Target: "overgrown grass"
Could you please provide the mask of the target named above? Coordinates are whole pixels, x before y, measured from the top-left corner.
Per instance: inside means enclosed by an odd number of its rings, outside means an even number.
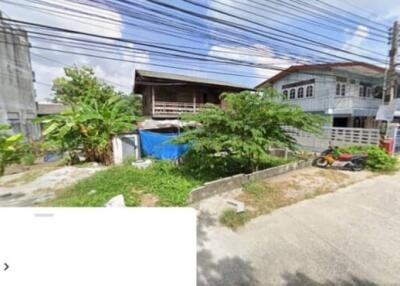
[[[200,180],[211,181],[219,178],[231,176],[242,173],[246,174],[252,172],[252,171],[247,158],[243,158],[235,156],[226,156],[226,154],[210,155],[197,153],[193,151],[187,153],[182,159],[183,163],[180,167],[181,171]],[[274,167],[292,162],[298,158],[291,158],[285,159],[271,155],[266,157],[262,160],[260,159],[258,169],[261,170]]]
[[[124,195],[125,201],[128,206],[139,206],[141,203],[141,196],[147,193],[155,195],[159,198],[157,205],[162,206],[182,206],[186,204],[188,193],[194,188],[201,185],[205,182],[214,180],[223,177],[236,174],[237,169],[226,168],[225,172],[221,166],[212,165],[208,165],[209,161],[204,160],[195,162],[186,160],[183,164],[176,166],[167,161],[156,161],[149,169],[137,169],[133,167],[127,162],[121,166],[111,167],[77,183],[77,184],[61,193],[56,199],[45,204],[51,206],[60,206],[67,207],[71,206],[84,207],[97,207],[102,206],[113,197],[120,194]],[[269,163],[265,162],[265,167],[271,167],[288,162],[276,157],[271,157]],[[193,166],[203,165],[207,167],[201,170]]]
[[[102,206],[109,200],[116,195],[123,194],[127,205],[130,206],[136,206],[140,205],[140,193],[151,193],[159,196],[159,206],[180,206],[185,205],[188,193],[195,187],[204,182],[187,175],[178,168],[167,162],[155,162],[149,169],[137,169],[131,166],[127,165],[113,167],[97,173],[90,177],[79,182],[59,195],[57,199],[49,203],[49,205],[56,206],[76,206],[81,207],[86,206],[95,207]]]
[[[247,222],[249,221],[251,217],[249,213],[247,211],[240,213],[236,213],[236,211],[232,209],[228,209],[224,211],[220,217],[220,223],[224,225],[233,229],[237,229],[238,227],[242,226]]]

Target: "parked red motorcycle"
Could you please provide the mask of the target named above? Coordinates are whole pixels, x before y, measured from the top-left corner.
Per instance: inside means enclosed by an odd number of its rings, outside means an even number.
[[[344,170],[359,171],[363,170],[365,168],[367,161],[367,155],[363,154],[358,154],[354,155],[350,154],[340,154],[337,151],[337,147],[329,147],[328,149],[322,152],[320,156],[313,160],[313,165],[321,168],[334,167],[339,168]]]

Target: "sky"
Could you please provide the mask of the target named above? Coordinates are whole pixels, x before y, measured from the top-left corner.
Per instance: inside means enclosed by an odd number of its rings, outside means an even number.
[[[336,61],[343,61],[347,59],[368,61],[374,63],[375,58],[386,58],[388,47],[385,39],[375,40],[381,33],[375,29],[387,30],[395,20],[400,18],[400,4],[398,0],[383,0],[379,1],[361,0],[312,0],[307,2],[326,9],[320,1],[324,1],[339,9],[329,9],[342,24],[329,22],[310,14],[307,10],[293,9],[290,4],[296,5],[298,0],[287,1],[290,5],[278,4],[276,0],[161,0],[161,2],[208,17],[201,18],[174,11],[146,0],[131,1],[136,5],[116,5],[117,0],[99,0],[95,1],[79,0],[0,0],[0,9],[6,16],[16,20],[25,21],[94,34],[117,39],[126,39],[132,42],[124,43],[112,39],[102,40],[106,43],[128,46],[130,50],[115,48],[112,56],[122,61],[114,61],[87,56],[60,52],[68,50],[77,53],[82,53],[83,49],[75,47],[67,47],[60,42],[49,42],[30,37],[33,69],[36,75],[35,87],[38,101],[49,101],[52,97],[51,85],[54,79],[63,75],[63,67],[72,65],[92,67],[97,76],[120,91],[130,93],[133,89],[135,68],[189,75],[221,80],[248,87],[252,87],[277,73],[279,69],[283,69],[293,64],[311,63],[336,57]],[[216,62],[200,62],[193,59],[182,60],[171,57],[166,58],[151,52],[144,51],[137,41],[186,50],[207,55],[216,58],[220,57],[263,65],[263,69]],[[202,24],[202,33],[194,32],[188,35],[179,30],[174,30],[158,22],[156,16],[161,12],[171,13],[174,17],[169,22],[183,20],[186,27]],[[334,50],[324,46],[312,46],[308,50],[291,45],[302,45],[310,39],[316,43],[323,43],[338,48]],[[220,22],[237,24],[241,29],[230,27]],[[153,10],[146,15],[140,5]],[[356,19],[342,10],[364,17]],[[354,21],[343,24],[341,17],[345,17]],[[88,54],[105,55],[99,52],[84,50]],[[35,48],[42,47],[59,50],[58,52]],[[300,20],[307,18],[315,23],[307,23]],[[82,4],[97,2],[95,7]],[[280,36],[282,31],[286,34],[287,38]],[[164,66],[175,65],[178,69]],[[209,19],[218,19],[219,24]],[[229,73],[237,75],[225,75],[220,73]],[[271,65],[275,69],[267,69]],[[299,7],[307,8],[306,4]]]

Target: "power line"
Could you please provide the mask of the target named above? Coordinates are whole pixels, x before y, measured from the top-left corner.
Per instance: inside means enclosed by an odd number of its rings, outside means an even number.
[[[113,40],[120,42],[127,43],[142,45],[147,47],[165,49],[169,51],[177,52],[182,53],[188,53],[187,51],[172,48],[168,48],[152,44],[149,44],[141,42],[133,41],[128,39],[120,38],[116,38],[105,36],[101,36],[94,34],[65,29],[63,28],[53,27],[45,25],[37,24],[23,21],[13,20],[7,19],[6,21],[16,22],[23,25],[31,25],[37,27],[44,28],[57,31],[87,36],[97,38],[101,38]],[[262,68],[271,69],[276,69],[276,67],[268,65],[260,64],[254,64],[241,60],[233,60],[229,58],[226,58],[218,56],[213,56],[207,55],[207,59],[199,59],[202,60],[207,60],[212,59],[215,61],[223,62],[224,61],[227,63],[233,63],[237,65],[250,66],[254,66]],[[188,56],[177,54],[169,54],[172,55],[177,56],[194,59],[196,57],[193,56],[202,56],[204,57],[206,55],[197,53],[191,52],[192,56]],[[103,43],[105,45],[111,45],[115,47],[115,44]],[[40,34],[42,33],[36,32],[30,32]],[[57,37],[66,37],[58,35]],[[83,41],[91,41],[86,39]],[[127,46],[123,48],[128,48]]]
[[[262,53],[265,52],[254,47],[251,47],[247,46],[250,50],[254,50],[258,53]],[[288,55],[284,55],[281,53],[274,50],[274,56],[280,56],[278,55],[285,56],[285,59],[287,59]],[[306,57],[310,57],[309,55],[303,54],[298,53],[298,54],[295,58],[299,57],[297,56]],[[292,60],[293,58],[294,52],[287,52],[291,55],[289,56]],[[278,48],[281,50],[282,50],[286,51],[288,50],[280,47],[275,47]],[[244,46],[243,43],[235,42],[233,43],[237,43],[243,46]],[[96,14],[90,14],[92,16],[99,16]],[[192,47],[185,47],[190,49]],[[36,0],[35,3],[38,2],[38,1],[38,0]],[[40,2],[41,3],[45,1],[39,1]],[[89,14],[87,13],[85,12],[85,15]],[[164,46],[167,44],[163,43]],[[3,0],[1,1],[5,1],[7,0]],[[27,1],[31,1],[33,0],[29,0]],[[113,20],[115,19],[111,19],[109,20]],[[129,23],[127,24],[131,24],[133,23]],[[315,56],[312,58],[316,58]],[[325,62],[327,61],[325,58]],[[273,44],[272,47],[274,47]],[[194,39],[189,39],[192,40]],[[70,8],[69,10],[71,10]],[[81,13],[80,11],[79,13]],[[220,37],[219,39],[221,39]]]
[[[354,17],[364,20],[362,21],[366,21],[369,23],[371,22],[375,24],[380,26],[385,29],[389,29],[389,27],[387,25],[374,21],[370,18],[365,17],[347,10],[336,6],[321,0],[313,0],[329,8],[333,8],[334,9],[345,13],[349,15],[351,16],[349,17]],[[363,25],[364,25],[364,23],[360,23]]]
[[[256,29],[250,30],[241,26],[228,21],[218,21],[218,19],[193,12],[177,7],[173,5],[163,3],[159,1],[153,0],[145,0],[152,3],[153,3],[172,9],[205,19],[211,21],[216,21],[222,23],[229,26],[227,23],[237,28],[248,32],[252,32],[258,35],[280,42],[284,42],[292,45],[324,54],[334,56],[333,54],[329,53],[302,45],[297,44],[281,38],[274,37],[265,35],[265,31],[260,30]],[[234,17],[241,20],[276,31],[280,31],[281,33],[289,35],[296,38],[298,42],[299,39],[310,42],[311,44],[316,45],[330,49],[340,52],[349,54],[353,55],[378,62],[376,58],[361,55],[322,43],[315,41],[310,40],[304,37],[299,36],[259,23],[255,21],[249,20],[246,18],[235,15],[216,9],[207,7],[207,6],[194,2],[190,0],[182,0],[184,1],[200,7],[207,8],[228,16]],[[344,60],[351,61],[351,59],[336,55],[337,58]]]
[[[148,50],[151,49],[169,50],[169,54],[164,52],[164,56],[178,57],[184,59],[189,59],[201,61],[205,60],[216,63],[235,65],[241,65],[254,68],[261,68],[275,70],[283,70],[279,67],[270,66],[263,64],[252,63],[247,61],[237,60],[229,58],[217,56],[217,57],[180,49],[166,47],[161,44],[157,45],[151,43],[147,43],[135,41],[135,42],[129,39],[108,37],[101,37],[98,35],[76,31],[55,27],[40,25],[34,23],[24,22],[23,25],[34,27],[36,29],[45,29],[59,32],[64,34],[65,33],[84,36],[92,38],[99,38],[128,44],[132,43],[136,45],[141,45],[146,47],[146,49],[142,49],[142,52],[161,53],[160,51]],[[251,28],[247,26],[237,24],[216,18],[217,19],[211,22],[231,28],[236,29],[260,36],[265,37],[265,32],[261,35],[262,30]],[[87,46],[88,39],[73,39],[83,43],[81,46],[75,46],[83,49],[84,42]],[[287,39],[299,41],[298,35],[293,34],[286,37]],[[197,22],[188,21],[192,26],[193,29],[197,28],[206,29],[202,26],[197,26]],[[350,61],[351,59],[338,56],[334,54],[325,53],[326,55],[337,58],[345,59]],[[317,52],[321,52],[314,49],[310,49],[309,47],[300,45],[299,48],[311,50]],[[188,31],[183,23],[180,23],[182,31],[190,32]],[[107,57],[102,58],[113,60],[121,60],[118,59]],[[131,5],[132,1],[117,1],[120,2],[128,3]],[[49,37],[61,37],[57,35],[46,35]],[[171,14],[163,13],[164,16],[171,17]],[[150,12],[156,13],[157,11],[151,8]],[[170,20],[170,18],[164,18],[163,22]],[[110,52],[103,50],[98,50],[98,52]],[[286,41],[285,44],[293,44],[289,41]],[[124,49],[129,48],[125,46],[118,48]],[[353,54],[359,57],[363,56],[361,55],[354,53]],[[250,40],[250,38],[242,37],[242,39]],[[314,43],[310,46],[316,46],[318,43]],[[377,58],[371,58],[371,60],[377,61]],[[28,31],[31,33],[39,33],[34,31]],[[145,64],[149,63],[137,62],[135,63]],[[136,49],[132,49],[132,51],[138,51],[137,47]],[[231,35],[242,36],[237,34],[229,34]],[[214,31],[220,32],[220,28]],[[105,45],[105,43],[96,43],[98,44]],[[94,51],[93,45],[90,50]],[[277,41],[277,39],[269,38],[270,39]],[[45,48],[37,46],[36,48]],[[157,1],[148,1],[151,2],[159,2]],[[78,3],[81,1],[73,1]],[[183,22],[183,18],[179,20]],[[110,45],[110,47],[115,46],[116,45]],[[181,69],[188,69],[184,68],[178,67]],[[67,52],[65,51],[57,51],[60,52]],[[304,38],[303,42],[307,40]],[[95,0],[90,2],[96,2]],[[185,2],[191,2],[190,0]],[[234,14],[233,17],[237,17]],[[284,30],[283,33],[287,33]],[[289,50],[287,54],[290,54]],[[154,65],[153,63],[148,65]],[[164,65],[165,68],[168,65]],[[169,66],[167,67],[175,68]],[[203,19],[205,18],[199,17]]]
[[[38,49],[50,51],[63,53],[90,57],[115,61],[122,62],[126,62],[138,64],[150,65],[160,67],[164,67],[174,69],[187,70],[185,71],[189,70],[188,67],[180,67],[169,65],[165,65],[152,63],[142,62],[131,60],[122,59],[103,56],[91,54],[63,50],[52,48],[39,47],[35,46],[23,45],[19,43],[16,45],[34,48],[34,49]],[[192,71],[211,73],[226,75],[230,75],[238,77],[257,78],[264,79],[264,77],[257,76],[253,76],[226,72],[220,72],[213,70],[196,69],[192,69]],[[16,43],[6,43],[8,44],[12,44],[14,45]],[[6,42],[1,41],[0,42],[4,43]]]
[[[291,12],[294,11],[300,12],[299,11],[290,7],[286,10],[280,9],[286,4],[282,2],[283,5],[274,6],[269,4],[269,2],[265,3],[260,2],[255,0],[246,0],[257,5],[252,7],[258,10],[264,11],[273,15],[276,14],[284,17],[290,19],[309,25],[313,28],[317,27],[331,31],[348,34],[350,32],[345,29],[337,27],[334,22],[325,23],[322,21],[316,21],[312,19],[306,17],[305,18],[306,14],[302,15]],[[364,35],[360,35],[357,33],[352,33],[352,35],[356,37],[368,39],[368,40],[378,42],[382,42],[383,38],[379,39],[375,38],[371,38],[370,36],[364,37]],[[237,0],[231,0],[231,1],[244,4],[242,3]]]
[[[290,54],[293,55],[293,53]],[[42,0],[41,2],[43,2]],[[79,1],[79,3],[80,3],[80,2]],[[326,60],[325,59],[325,61],[326,61]]]
[[[41,58],[48,61],[53,63],[57,63],[63,66],[72,67],[74,67],[70,65],[57,60],[46,57],[37,53],[31,52],[31,56],[32,55],[36,57]],[[127,89],[131,89],[133,87],[129,86],[126,86],[116,82],[112,81],[109,80],[109,79],[99,78],[102,80],[111,84],[119,86]]]
[[[329,21],[329,22],[339,26],[356,29],[360,23],[352,20],[353,19],[347,19],[351,24],[345,22],[347,18],[345,18],[340,15],[333,13],[330,11],[300,0],[292,0],[288,3],[287,1],[281,0],[278,3],[277,0],[268,0],[277,3],[296,10],[301,11],[306,14],[317,18],[324,21]],[[377,37],[385,38],[386,33],[387,31],[376,28],[366,24],[372,31],[369,33]]]
[[[50,51],[66,53],[70,54],[81,55],[91,57],[115,61],[136,63],[150,65],[175,69],[188,70],[188,68],[186,67],[179,67],[168,65],[163,65],[150,63],[146,63],[135,61],[120,59],[89,54],[72,52],[73,51],[69,51],[54,49],[24,45],[20,43],[15,44],[17,43],[4,42],[0,41],[0,43],[3,43],[28,47],[45,50]],[[196,69],[192,71],[211,73],[229,75],[243,77],[247,77],[265,79],[264,77],[256,76],[249,76],[241,74],[227,73],[223,72],[219,72],[212,70],[211,70]],[[300,74],[312,75],[316,76],[321,74],[318,73],[308,72],[303,71],[299,71]],[[327,75],[334,76],[336,76],[336,74],[328,74],[327,72]],[[284,68],[280,68],[282,69],[278,69],[281,71],[285,70]]]
[[[130,4],[133,5],[133,2],[127,1],[117,0],[117,2],[121,2],[126,4],[126,5]],[[140,6],[139,4],[135,3],[135,7],[139,6],[143,8],[149,9],[154,12],[160,12],[146,7],[144,7]],[[282,40],[280,39],[274,38],[273,40],[280,42],[282,42]],[[262,34],[258,33],[257,34],[262,36],[265,37],[265,32],[261,31],[263,32]],[[173,19],[177,18],[177,14],[173,14],[171,17],[175,18]],[[225,26],[229,26],[226,21],[223,23]],[[341,57],[341,60],[350,60],[348,59]],[[126,10],[128,6],[123,6],[124,10]],[[239,25],[235,25],[232,27],[237,28],[238,28]],[[298,37],[294,40],[299,41]],[[165,15],[167,14],[165,12],[161,12]],[[302,47],[305,49],[311,49],[308,47],[306,48]],[[244,27],[242,26],[244,25],[240,25],[240,28]],[[158,5],[163,4],[161,3],[157,3]],[[343,50],[342,52],[344,53],[347,52]],[[331,54],[329,54],[334,57],[336,56]],[[83,3],[79,1],[78,1],[77,3]],[[307,41],[307,39],[302,40],[305,41]],[[313,50],[318,52],[320,52],[317,50]],[[362,54],[357,56],[361,56],[362,58]],[[181,12],[183,11],[182,10],[178,10]],[[220,24],[222,23],[221,22],[217,22]],[[319,42],[315,44],[320,44]],[[120,10],[122,7],[119,7]],[[184,11],[182,12],[187,12],[188,11]],[[197,16],[197,17],[200,15],[194,15]],[[228,24],[232,24],[231,22]],[[250,32],[254,32],[252,31],[250,30]],[[115,7],[115,8],[119,8],[117,7]],[[247,31],[249,31],[248,28]],[[270,39],[272,38],[270,37],[269,37]],[[193,17],[193,14],[191,14],[192,15]]]
[[[236,10],[244,11],[250,15],[257,16],[264,19],[271,21],[300,30],[301,31],[327,39],[331,41],[337,42],[337,38],[335,38],[318,33],[299,27],[298,26],[289,24],[283,21],[276,20],[272,18],[268,18],[266,17],[262,14],[250,11],[241,7],[236,7],[217,0],[212,0],[213,2],[218,3],[223,6],[232,8]],[[357,46],[359,45],[348,44],[349,47],[353,47],[366,52],[386,56],[375,51],[370,50],[363,47]]]

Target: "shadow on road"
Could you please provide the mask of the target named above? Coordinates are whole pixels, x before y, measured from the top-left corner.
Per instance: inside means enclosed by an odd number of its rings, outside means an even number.
[[[249,263],[238,257],[227,257],[215,262],[210,252],[206,250],[202,250],[197,253],[198,260],[197,275],[197,286],[248,286],[246,285],[253,286],[261,285],[254,276],[254,269]]]
[[[209,212],[205,211],[201,211],[198,216],[197,219],[197,240],[198,248],[203,246],[204,242],[208,240],[207,233],[207,228],[211,227],[216,225],[216,220]]]
[[[209,250],[204,249],[204,245],[208,240],[207,229],[216,225],[216,220],[210,213],[202,211],[198,216],[197,235],[198,242],[197,261],[197,285],[200,286],[256,286],[260,285],[254,276],[254,270],[250,263],[236,256],[234,257],[225,257],[217,261],[213,256]]]
[[[333,281],[331,280],[327,280],[322,283],[316,281],[312,279],[303,273],[299,272],[293,273],[295,274],[289,273],[284,273],[281,277],[285,280],[286,286],[324,286],[378,286],[378,284],[372,282],[367,280],[361,279],[352,275],[351,275],[349,280],[338,279]]]

